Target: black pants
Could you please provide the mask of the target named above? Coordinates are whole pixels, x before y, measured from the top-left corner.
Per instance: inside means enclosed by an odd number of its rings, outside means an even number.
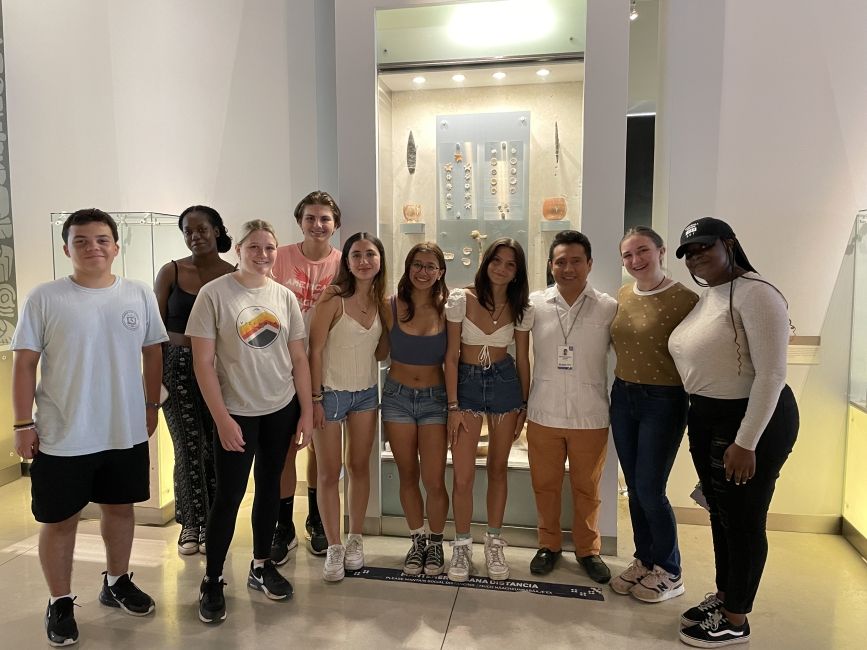
[[[739,485],[725,479],[723,455],[728,446],[733,442],[747,407],[748,399],[726,400],[691,395],[688,419],[688,433],[691,455],[709,506],[715,561],[717,589],[725,594],[724,607],[732,613],[745,614],[751,611],[766,561],[768,549],[766,530],[767,514],[779,473],[794,445],[799,427],[798,409],[790,387],[784,386],[773,414],[756,447],[756,472],[752,479]]]
[[[222,575],[224,562],[233,536],[238,511],[245,492],[251,467],[255,456],[255,490],[252,510],[253,556],[260,559],[269,558],[273,532],[277,521],[280,502],[280,479],[287,453],[294,437],[300,414],[299,402],[296,396],[287,406],[274,413],[262,416],[232,416],[240,425],[245,443],[244,452],[224,451],[216,434],[214,441],[217,489],[209,515],[206,534],[207,544],[207,562],[206,575],[214,579]]]

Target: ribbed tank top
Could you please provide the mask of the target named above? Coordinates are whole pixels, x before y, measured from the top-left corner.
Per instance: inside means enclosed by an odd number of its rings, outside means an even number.
[[[184,334],[189,317],[196,299],[196,294],[192,294],[181,289],[178,284],[178,266],[176,261],[172,260],[175,271],[175,279],[170,287],[170,291],[167,302],[166,311],[165,324],[167,331]]]
[[[361,324],[346,313],[343,298],[341,298],[341,316],[329,332],[322,355],[323,371],[323,386],[330,390],[360,391],[376,384],[378,379],[375,353],[382,331],[382,327],[378,311],[370,329],[365,329]]]
[[[397,299],[393,296],[391,300],[391,306],[393,318],[393,323],[389,333],[391,359],[407,365],[413,365],[430,366],[441,365],[444,361],[447,345],[447,333],[445,327],[439,333],[432,335],[411,335],[401,330],[397,313]]]

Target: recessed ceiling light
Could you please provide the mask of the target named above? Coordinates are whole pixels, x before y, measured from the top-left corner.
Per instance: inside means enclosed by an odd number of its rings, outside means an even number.
[[[422,84],[426,81],[425,77],[421,76],[417,76],[412,79],[413,84]]]
[[[546,77],[550,74],[550,70],[543,68],[536,71],[536,75],[542,77]]]
[[[461,82],[465,81],[465,75],[461,74],[456,74],[452,76],[452,80],[456,82]]]
[[[492,77],[497,80],[501,80],[505,78],[507,73],[499,71],[492,74]]]

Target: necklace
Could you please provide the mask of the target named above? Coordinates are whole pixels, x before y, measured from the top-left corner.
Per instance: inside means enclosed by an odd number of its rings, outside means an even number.
[[[663,277],[661,281],[655,286],[651,289],[646,291],[648,292],[648,293],[656,290],[657,289],[668,279],[666,275],[663,275]]]
[[[491,310],[487,310],[491,317],[492,323],[497,326],[499,320],[503,313],[508,303],[503,303],[500,309],[499,313],[495,318],[494,313],[496,309],[496,303]]]

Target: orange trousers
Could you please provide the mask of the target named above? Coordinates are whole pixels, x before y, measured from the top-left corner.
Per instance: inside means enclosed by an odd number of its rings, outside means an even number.
[[[562,489],[565,471],[565,463],[568,457],[573,510],[572,535],[577,557],[600,554],[601,542],[598,526],[598,518],[601,502],[599,495],[599,486],[605,461],[608,439],[608,429],[566,429],[549,427],[530,421],[527,432],[529,465],[538,514],[539,547],[557,551],[562,550],[562,535],[560,522]]]

